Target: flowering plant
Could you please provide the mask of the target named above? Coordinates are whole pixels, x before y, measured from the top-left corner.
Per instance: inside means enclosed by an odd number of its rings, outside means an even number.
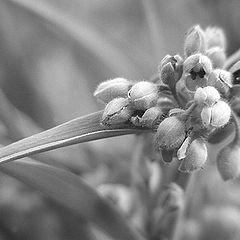
[[[180,219],[185,207],[186,197],[185,193],[192,171],[203,169],[208,157],[208,143],[220,143],[233,133],[234,138],[222,148],[216,157],[217,169],[224,180],[234,179],[240,175],[240,138],[239,117],[240,109],[239,64],[238,53],[227,59],[226,54],[226,41],[223,31],[218,28],[208,28],[204,30],[199,26],[195,26],[187,33],[184,45],[184,55],[165,56],[160,63],[157,76],[148,81],[139,81],[129,80],[121,77],[106,81],[100,84],[94,93],[96,98],[106,104],[103,111],[84,116],[3,147],[0,152],[1,170],[31,185],[40,190],[62,205],[76,212],[83,218],[98,226],[115,239],[159,239],[163,237],[167,239],[175,239],[178,234]],[[110,137],[118,136],[127,134],[136,134],[136,148],[133,152],[132,176],[133,189],[119,184],[112,184],[100,185],[97,193],[73,174],[63,169],[29,161],[12,161],[34,154],[74,144]],[[58,192],[56,186],[63,191],[63,195]]]

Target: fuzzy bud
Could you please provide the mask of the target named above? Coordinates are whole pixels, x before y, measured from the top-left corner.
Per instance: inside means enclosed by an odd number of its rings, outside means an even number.
[[[209,49],[213,47],[219,47],[225,50],[226,48],[226,40],[225,35],[222,29],[221,29],[217,27],[209,27],[205,30],[205,34],[207,43],[207,48]]]
[[[157,130],[157,132],[155,138],[155,146],[157,150],[161,150],[161,149],[165,150],[169,150],[179,148],[186,137],[185,126],[184,122],[174,115],[163,120],[160,124]]]
[[[182,188],[178,185],[175,183],[171,183],[163,193],[163,202],[162,204],[164,209],[166,209],[169,211],[175,211],[181,209],[183,209],[184,205],[184,192]]]
[[[183,69],[184,73],[189,73],[192,75],[192,79],[195,80],[198,75],[201,79],[202,78],[206,75],[209,75],[212,70],[212,64],[210,59],[206,56],[198,53],[190,56],[186,59],[183,65]]]
[[[170,63],[168,63],[161,68],[160,74],[160,78],[164,84],[171,85],[171,84],[176,82],[175,75],[175,71],[173,66],[172,63],[168,62]]]
[[[131,209],[132,205],[132,197],[131,193],[128,188],[122,185],[118,184],[103,184],[99,186],[97,190],[103,197],[115,205],[124,213],[128,215]]]
[[[191,28],[186,37],[184,46],[184,50],[185,54],[187,57],[196,53],[200,53],[198,52],[204,53],[206,49],[206,45],[205,36],[204,32],[199,25],[198,25]]]
[[[203,88],[198,88],[195,93],[194,98],[195,101],[200,104],[204,103],[204,104],[208,106],[212,106],[217,102],[220,100],[220,95],[218,91],[213,87],[212,86],[208,86]]]
[[[162,118],[164,113],[163,112],[160,107],[154,106],[156,107],[152,107],[146,110],[142,116],[143,117],[138,116],[134,116],[131,118],[131,122],[136,126],[139,126],[151,128],[155,128],[160,122]]]
[[[206,161],[208,156],[207,147],[204,140],[201,138],[196,138],[196,139],[192,141],[188,148],[186,152],[186,156],[182,161],[179,167],[179,170],[183,172],[190,172],[196,170],[198,170],[202,168]]]
[[[172,86],[174,85],[176,81],[178,81],[182,74],[182,65],[183,61],[181,57],[178,55],[173,56],[167,55],[162,59],[160,66],[159,67],[159,75],[162,83]]]
[[[144,113],[141,119],[142,125],[148,127],[152,128],[155,124],[160,122],[163,115],[163,110],[162,112],[161,108],[157,107],[152,107],[148,109],[147,109]]]
[[[228,123],[230,119],[231,115],[231,109],[227,103],[223,101],[219,101],[212,107],[211,116],[211,125],[215,127],[221,127]]]
[[[229,90],[232,85],[232,74],[229,72],[225,70],[219,69],[215,69],[210,73],[208,81],[208,84],[215,87],[218,91],[224,95],[226,95],[227,94]]]
[[[130,119],[133,112],[133,110],[129,103],[128,99],[124,98],[115,98],[106,105],[102,118],[102,124],[107,125],[117,124],[125,122]]]
[[[221,150],[220,150],[217,156],[217,167],[220,174],[225,181],[231,179],[233,179],[239,176],[240,176],[240,149],[239,145],[234,142],[232,142]]]
[[[217,103],[210,107],[207,106],[202,109],[201,114],[201,118],[204,125],[206,126],[210,125],[214,127],[221,127],[225,125],[229,122],[231,115],[231,109],[227,103],[223,101],[218,101]]]
[[[222,68],[226,60],[226,54],[224,50],[218,47],[214,47],[207,50],[206,54],[212,62],[213,68]]]
[[[203,104],[207,98],[207,93],[202,89],[204,88],[199,87],[198,89],[197,87],[196,93],[195,91],[194,98],[195,102],[199,104]]]
[[[135,109],[142,110],[144,110],[156,105],[159,96],[158,93],[158,89],[157,85],[151,82],[143,81],[142,81],[133,85],[133,87],[129,90],[128,95],[129,98],[133,105]]]
[[[128,80],[123,78],[116,78],[111,80],[110,80],[100,83],[95,92],[94,91],[94,96],[102,101],[102,102],[107,103],[114,99],[114,98],[121,97],[127,97],[128,90],[129,90],[133,83]]]

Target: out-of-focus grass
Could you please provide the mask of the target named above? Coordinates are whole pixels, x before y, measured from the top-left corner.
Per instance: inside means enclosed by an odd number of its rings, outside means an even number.
[[[92,93],[98,83],[107,79],[121,76],[131,79],[146,79],[156,72],[158,63],[165,54],[181,53],[184,36],[187,29],[194,24],[200,23],[204,27],[208,25],[216,25],[224,28],[228,38],[228,49],[230,54],[239,47],[240,35],[238,24],[240,20],[240,2],[236,0],[198,0],[160,1],[156,0],[144,1],[132,0],[128,1],[114,0],[75,0],[71,1],[57,0],[26,1],[14,0],[0,0],[0,79],[1,87],[9,102],[36,123],[36,129],[29,128],[24,130],[29,135],[36,131],[47,128],[79,116],[90,113],[103,107],[92,98]],[[31,239],[79,239],[80,229],[73,219],[48,200],[17,182],[1,175],[0,196],[0,211],[5,211],[0,218],[0,239],[27,239],[31,228]],[[121,182],[127,184],[129,177],[129,157],[134,139],[130,137],[121,137],[116,139],[100,141],[56,151],[56,155],[46,154],[45,158],[56,158],[68,168],[82,175],[94,186],[104,182]],[[215,172],[207,169],[205,173],[207,181],[202,183],[201,188],[205,189],[206,196],[200,198],[202,204],[232,204],[239,208],[238,197],[240,193],[237,184],[223,184]],[[25,136],[11,134],[6,127],[3,120],[3,126],[1,132],[1,143],[7,143]],[[198,213],[198,208],[201,204],[195,204],[191,213]],[[19,128],[24,129],[21,121],[17,119]],[[15,220],[21,218],[21,224]]]

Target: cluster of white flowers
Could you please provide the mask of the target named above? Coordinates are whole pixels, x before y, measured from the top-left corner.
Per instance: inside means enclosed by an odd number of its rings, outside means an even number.
[[[138,82],[129,80],[122,78],[118,78],[101,83],[93,95],[106,104],[102,119],[102,124],[108,126],[127,122],[137,126],[150,128],[156,132],[154,142],[155,149],[162,153],[163,161],[170,162],[173,158],[177,158],[182,161],[178,170],[188,172],[202,168],[207,159],[208,155],[206,144],[209,135],[217,129],[220,129],[229,123],[232,115],[232,110],[229,104],[229,98],[232,87],[232,74],[228,71],[223,69],[226,58],[226,43],[224,34],[222,30],[218,28],[208,28],[204,31],[200,26],[195,26],[187,33],[184,45],[184,58],[178,55],[172,56],[168,55],[163,58],[159,66],[159,78],[157,82],[143,81]],[[240,174],[240,167],[237,173],[225,175],[223,164],[218,164],[220,173],[225,180],[234,177]],[[218,162],[228,162],[222,157],[218,157]],[[236,128],[239,124],[235,121]]]

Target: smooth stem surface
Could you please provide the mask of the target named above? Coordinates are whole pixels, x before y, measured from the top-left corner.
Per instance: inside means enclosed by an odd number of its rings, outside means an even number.
[[[182,228],[182,224],[184,217],[185,207],[187,206],[185,206],[181,209],[179,209],[175,217],[175,220],[170,227],[170,233],[169,240],[178,240],[181,238]],[[176,178],[175,182],[183,189],[184,193],[184,201],[186,204],[186,197],[188,193],[187,189],[191,178],[191,174],[187,173],[178,172],[177,174],[176,172]]]
[[[181,235],[181,230],[182,226],[181,225],[184,215],[185,206],[181,208],[172,213],[169,213],[169,217],[171,215],[167,228],[164,229],[163,235],[169,240],[176,240],[180,239]],[[176,183],[177,185],[181,187],[184,192],[184,206],[187,192],[187,187],[188,187],[191,176],[191,174],[181,172],[178,170],[179,164],[180,163],[176,162],[175,166],[171,166],[169,167],[173,167],[170,176],[168,183],[168,184],[172,183]]]

